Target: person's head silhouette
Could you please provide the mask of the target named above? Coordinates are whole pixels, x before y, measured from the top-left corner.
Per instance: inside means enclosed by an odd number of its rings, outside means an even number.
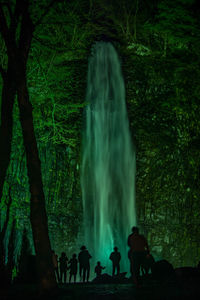
[[[132,232],[138,234],[139,232],[139,228],[135,226],[132,227]]]

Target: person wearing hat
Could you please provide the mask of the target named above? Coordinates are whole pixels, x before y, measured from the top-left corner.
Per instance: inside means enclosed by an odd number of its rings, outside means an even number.
[[[120,271],[120,265],[121,255],[119,251],[118,253],[118,248],[116,247],[114,247],[114,252],[111,253],[109,258],[112,262],[113,266],[112,275],[113,276],[115,275],[115,271],[117,271],[117,275],[119,275]]]
[[[87,283],[89,281],[90,269],[90,260],[92,257],[89,253],[85,246],[84,245],[79,249],[81,250],[78,256],[79,266],[79,271],[80,277],[84,283],[86,279]],[[83,274],[83,278],[82,276]]]

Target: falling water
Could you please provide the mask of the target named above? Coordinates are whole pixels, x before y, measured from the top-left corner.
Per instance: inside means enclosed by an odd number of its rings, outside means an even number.
[[[125,87],[118,56],[112,44],[103,42],[98,42],[93,46],[88,68],[87,95],[88,104],[86,110],[86,127],[84,136],[81,181],[82,187],[85,240],[86,245],[93,258],[93,265],[98,261],[107,266],[105,271],[109,273],[110,267],[109,256],[114,246],[117,246],[122,255],[121,266],[121,271],[129,271],[127,255],[127,238],[131,231],[131,227],[136,224],[135,195],[135,154],[130,134],[125,101]]]

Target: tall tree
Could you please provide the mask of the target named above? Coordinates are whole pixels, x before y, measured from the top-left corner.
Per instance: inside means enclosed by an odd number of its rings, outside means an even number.
[[[12,58],[12,62],[13,80],[16,84],[13,93],[17,93],[23,137],[26,154],[27,167],[31,197],[31,216],[30,216],[37,261],[40,286],[42,291],[46,291],[56,287],[56,281],[53,267],[51,249],[48,231],[47,219],[45,205],[45,199],[43,189],[41,170],[41,165],[34,131],[32,111],[32,106],[29,100],[29,95],[27,85],[26,67],[34,29],[35,28],[31,19],[29,9],[29,1],[23,0],[16,0],[13,13],[12,8],[8,2],[7,6],[9,13],[10,21],[8,24],[6,17],[5,9],[1,3],[0,6],[0,31],[5,42],[8,56]],[[5,102],[9,103],[12,99],[7,96]],[[2,74],[4,74],[4,70],[2,68]],[[50,4],[53,4],[53,0]]]
[[[9,28],[8,27],[5,21],[4,13],[2,8],[2,4],[0,4],[0,32],[4,41],[6,45],[7,53],[7,68],[4,70],[4,66],[0,65],[0,71],[2,76],[3,82],[2,94],[1,103],[1,115],[0,136],[0,140],[2,141],[0,149],[0,185],[0,203],[2,198],[3,186],[6,174],[10,159],[11,147],[12,134],[13,120],[12,116],[13,108],[14,101],[16,93],[15,62],[15,54],[16,50],[13,46],[12,41],[16,34],[18,19],[19,21],[19,15],[18,6],[16,5],[11,22]]]

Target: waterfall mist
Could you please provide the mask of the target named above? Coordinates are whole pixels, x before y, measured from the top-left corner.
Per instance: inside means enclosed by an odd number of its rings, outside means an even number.
[[[86,125],[83,142],[83,151],[81,177],[83,204],[83,212],[85,236],[85,244],[92,256],[92,261],[94,265],[98,260],[106,267],[105,272],[110,272],[111,264],[108,257],[116,245],[121,253],[122,258],[120,264],[121,268],[120,272],[129,271],[129,265],[127,255],[128,250],[127,243],[127,238],[131,231],[132,226],[136,224],[135,195],[135,153],[130,134],[125,101],[125,88],[119,59],[115,49],[111,43],[102,42],[98,42],[93,46],[88,67],[87,92],[86,99],[88,103],[86,110]],[[95,272],[92,268],[91,273]]]

